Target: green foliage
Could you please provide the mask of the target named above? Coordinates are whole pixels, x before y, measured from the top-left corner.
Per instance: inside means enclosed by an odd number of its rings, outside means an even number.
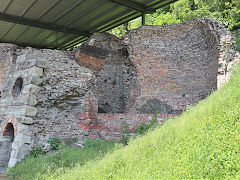
[[[236,39],[237,51],[239,51],[240,53],[240,38],[238,38]]]
[[[127,120],[123,120],[121,126],[121,138],[120,143],[124,144],[122,145],[127,145],[129,141],[129,135],[130,133],[129,126],[126,121]]]
[[[70,145],[72,145],[75,141],[76,143],[78,139],[76,137],[74,138],[70,138],[65,140],[65,144],[69,146]],[[60,145],[61,147],[61,144]]]
[[[58,137],[54,137],[56,138],[50,138],[52,139],[48,140],[48,142],[50,145],[50,149],[53,150],[59,150],[60,146],[61,148],[61,143],[62,143],[60,138]]]
[[[46,154],[47,152],[48,151],[44,150],[44,145],[38,145],[37,147],[32,150],[31,155],[34,157],[38,157],[38,156]]]
[[[30,156],[24,159],[23,162],[18,164],[12,168],[8,171],[9,179],[24,180],[45,179],[49,177],[56,178],[60,174],[66,173],[69,169],[77,165],[83,165],[87,162],[92,160],[96,158],[100,158],[115,147],[115,143],[111,141],[95,140],[89,140],[89,143],[87,143],[87,147],[81,148],[69,148],[63,149],[54,153],[43,156],[39,154],[38,156],[34,157],[35,156]]]
[[[77,166],[55,179],[240,179],[240,147],[240,90],[239,86],[240,78],[240,65],[238,64],[237,68],[229,82],[219,91],[213,92],[213,94],[193,107],[189,107],[187,111],[180,116],[168,121],[162,127],[157,127],[154,131],[150,131],[145,135],[131,141],[128,146],[116,150],[112,153],[107,155],[102,159],[98,161],[89,162],[83,166]]]
[[[190,20],[194,18],[205,18],[203,17],[215,19],[219,21],[223,24],[227,26],[229,30],[232,30],[240,28],[240,0],[180,0],[171,5],[158,10],[156,13],[146,15],[146,25],[165,25],[176,24]],[[115,35],[120,38],[123,38],[125,33],[129,30],[134,29],[141,27],[142,23],[141,17],[133,20],[128,23],[111,30],[109,32]]]
[[[157,115],[158,111],[156,111],[154,116],[150,124],[148,125],[144,122],[140,124],[140,125],[137,129],[136,127],[135,134],[138,135],[144,135],[149,129],[153,130],[156,126],[157,119]]]
[[[117,83],[117,81],[115,79],[113,82],[112,80],[112,84],[114,87]]]

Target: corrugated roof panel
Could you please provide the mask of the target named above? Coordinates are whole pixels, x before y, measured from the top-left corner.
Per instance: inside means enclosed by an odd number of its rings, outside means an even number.
[[[60,32],[55,32],[54,34],[48,37],[43,40],[44,41],[49,44],[53,43],[54,41],[61,37],[63,36],[61,35],[65,34]]]
[[[0,39],[1,41],[1,37],[5,35],[9,29],[13,24],[13,23],[6,22],[2,21],[0,21]]]
[[[60,24],[64,24],[70,27],[72,27],[72,24],[79,20],[80,19],[88,19],[88,16],[89,12],[93,11],[96,12],[95,9],[104,4],[105,1],[103,0],[87,0],[85,1],[84,1],[78,6],[71,11],[71,13],[69,13],[60,19],[59,20],[57,23]]]
[[[54,8],[49,11],[41,20],[47,22],[55,22],[58,17],[59,19],[59,16],[72,7],[79,4],[84,0],[69,0],[65,1],[67,0],[63,0],[58,3],[57,4]],[[60,24],[62,23],[58,23],[56,24]],[[72,10],[71,14],[73,12]],[[62,16],[61,18],[63,18]]]
[[[40,47],[44,46],[44,42],[42,42],[46,39],[43,39],[49,35],[49,34],[53,32],[53,31],[48,30],[45,30],[41,31],[41,33],[37,35],[37,36],[32,38],[32,43],[37,44],[38,42],[39,46]]]
[[[84,31],[90,30],[92,25],[100,23],[103,19],[104,21],[103,17],[108,18],[108,19],[117,14],[121,13],[121,12],[126,10],[126,8],[124,7],[122,7],[113,3],[107,3],[107,5],[102,5],[95,9],[95,11],[98,13],[91,12],[82,17],[77,21],[70,26],[71,27],[78,27],[82,30],[86,30]]]
[[[65,35],[61,37],[60,37],[55,40],[51,42],[51,46],[58,47],[65,41],[67,40],[65,39],[72,38],[75,36],[73,35]]]
[[[140,3],[145,5],[150,4],[148,3],[153,1],[151,0],[147,0],[149,1],[143,0],[132,0],[135,2]]]
[[[44,17],[43,15],[47,12],[53,9],[57,4],[58,2],[59,4],[60,0],[38,0],[28,11],[24,16],[26,18],[33,19],[37,19],[42,16]],[[51,19],[49,19],[44,22],[47,22]],[[19,1],[21,0],[17,0]]]
[[[18,37],[18,39],[16,39],[16,43],[20,43],[23,42],[25,44],[29,43],[32,38],[35,37],[36,33],[40,32],[39,31],[39,28],[31,27],[29,28],[27,28],[25,32]]]
[[[14,24],[10,30],[5,36],[2,40],[5,41],[14,42],[14,41],[17,37],[26,27],[25,25]]]
[[[127,14],[131,12],[133,12],[122,8],[117,8],[113,11],[109,11],[109,13],[107,13],[107,12],[101,15],[98,19],[94,21],[94,20],[89,22],[88,27],[90,32],[95,30],[97,27],[100,28],[102,24],[107,24],[108,22],[110,23],[112,22],[112,18],[110,17],[116,17],[122,14]],[[87,25],[87,24],[88,23],[84,24]]]
[[[123,23],[127,20],[129,21],[136,18],[137,17],[141,15],[141,13],[132,11],[126,11],[122,14],[123,15],[119,17],[114,19],[115,20],[107,21],[107,20],[103,23],[101,24],[103,25],[100,25],[94,28],[93,31],[97,31],[101,32],[106,31]]]
[[[32,2],[32,0],[24,0],[20,1],[18,0],[14,0],[16,1],[12,1],[7,9],[5,13],[7,14],[21,16],[24,12],[29,6]]]
[[[3,13],[3,12],[6,8],[11,0],[0,0],[0,4],[1,4],[0,8],[0,12]]]
[[[100,32],[108,30],[116,26],[140,16],[144,13],[149,12],[154,12],[153,8],[157,8],[176,1],[178,0],[0,0],[0,41],[5,41],[12,42],[24,45],[29,45],[41,47],[57,48],[61,48],[65,49],[73,46],[85,40],[94,32]]]

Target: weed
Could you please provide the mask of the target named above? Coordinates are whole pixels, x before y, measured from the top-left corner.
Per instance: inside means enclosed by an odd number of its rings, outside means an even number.
[[[156,127],[157,117],[158,111],[156,111],[152,120],[150,124],[148,125],[144,122],[140,124],[140,125],[137,129],[136,127],[135,134],[138,135],[143,135],[150,129],[154,129]]]
[[[78,140],[78,138],[76,137],[71,139],[74,141],[72,142],[77,142]]]
[[[40,155],[43,155],[47,153],[47,152],[48,151],[44,150],[44,145],[38,145],[37,147],[32,150],[31,155],[32,156],[36,158],[37,157]]]
[[[53,150],[59,150],[59,149],[61,146],[61,139],[58,137],[54,137],[56,138],[50,138],[52,139],[48,140],[48,142],[50,145],[50,149]]]
[[[112,80],[112,84],[114,87],[117,83],[117,81],[115,79],[113,82]]]
[[[239,51],[240,53],[240,38],[237,38],[236,41],[237,48],[236,46],[237,51]]]
[[[121,129],[121,135],[122,133],[120,143],[124,144],[122,145],[127,145],[129,141],[129,137],[130,131],[129,126],[126,121],[127,120],[122,120]]]

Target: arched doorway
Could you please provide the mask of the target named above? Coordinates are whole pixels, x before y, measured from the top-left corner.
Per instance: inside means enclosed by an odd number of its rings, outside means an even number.
[[[8,161],[9,162],[12,149],[12,143],[14,139],[14,127],[12,123],[8,123],[4,129],[3,132],[2,136],[0,138],[0,173],[6,169],[8,165]]]

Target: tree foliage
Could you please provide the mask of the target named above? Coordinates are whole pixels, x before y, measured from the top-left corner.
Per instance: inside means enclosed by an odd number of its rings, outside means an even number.
[[[146,25],[163,25],[176,24],[190,20],[194,18],[201,18],[205,17],[215,19],[227,26],[229,30],[240,29],[240,0],[180,0],[172,4],[167,6],[163,8],[157,10],[156,13],[146,15]],[[131,21],[127,23],[109,31],[111,33],[115,35],[121,39],[127,31],[133,29],[137,28],[141,26],[141,17]]]

